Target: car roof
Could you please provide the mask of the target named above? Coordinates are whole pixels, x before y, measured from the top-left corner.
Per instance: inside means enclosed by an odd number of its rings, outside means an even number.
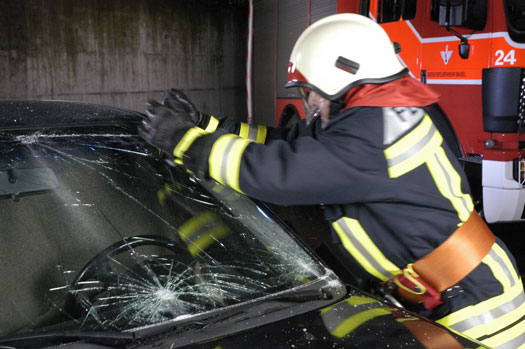
[[[58,127],[79,126],[103,124],[114,124],[130,122],[139,122],[144,115],[136,111],[110,106],[85,102],[69,101],[47,100],[0,100],[0,130]]]

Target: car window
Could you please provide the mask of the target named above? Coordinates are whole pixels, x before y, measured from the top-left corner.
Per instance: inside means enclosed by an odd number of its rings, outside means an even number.
[[[505,12],[507,27],[510,36],[512,40],[519,42],[525,42],[525,5],[523,1],[517,0],[503,0]]]
[[[196,178],[184,169],[168,165],[157,150],[142,142],[135,134],[135,127],[113,126],[107,130],[65,129],[26,132],[20,131],[4,132],[0,142],[0,210],[1,214],[0,275],[3,284],[0,290],[0,337],[40,330],[79,329],[118,331],[181,319],[231,306],[324,280],[341,291],[343,285],[259,205],[240,194],[215,182]]]
[[[377,5],[377,12],[376,17],[378,23],[384,23],[393,22],[401,20],[410,20],[415,17],[417,1],[413,0],[378,0]]]
[[[473,1],[457,0],[431,0],[431,4],[430,15],[432,20],[437,22],[442,26],[450,27],[451,26],[457,26],[477,30],[483,30],[487,24],[488,6],[487,0],[477,0]]]

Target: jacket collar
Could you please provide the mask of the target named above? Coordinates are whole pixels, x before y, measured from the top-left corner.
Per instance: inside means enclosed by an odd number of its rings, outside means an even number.
[[[439,102],[439,94],[434,91],[426,85],[415,79],[408,76],[403,77],[387,83],[381,84],[365,84],[355,87],[348,92],[345,98],[345,105],[342,110],[354,107],[364,106],[379,107],[420,107],[433,104]]]

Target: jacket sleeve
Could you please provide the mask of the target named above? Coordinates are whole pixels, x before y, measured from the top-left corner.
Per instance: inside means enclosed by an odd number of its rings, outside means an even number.
[[[385,163],[377,161],[377,155],[381,153],[381,149],[370,145],[363,147],[359,138],[353,139],[335,130],[332,134],[326,136],[331,142],[323,142],[313,137],[298,137],[289,142],[285,140],[275,140],[267,144],[260,144],[238,136],[224,132],[205,135],[196,140],[189,148],[183,164],[191,170],[203,172],[219,182],[254,198],[283,205],[304,204],[332,204],[358,202],[374,199],[374,195],[370,195],[367,188],[371,183],[385,180]],[[373,168],[365,168],[358,162],[364,156],[369,155],[376,159],[367,161]],[[345,151],[333,151],[342,145]],[[199,163],[198,159],[207,159]],[[366,141],[366,136],[360,138]]]
[[[291,128],[286,128],[278,127],[278,128],[260,125],[253,125],[227,118],[218,119],[210,115],[204,115],[203,119],[199,125],[204,130],[211,133],[216,131],[219,128],[226,130],[229,133],[234,134],[243,138],[251,140],[261,144],[265,144],[276,139],[288,139]]]

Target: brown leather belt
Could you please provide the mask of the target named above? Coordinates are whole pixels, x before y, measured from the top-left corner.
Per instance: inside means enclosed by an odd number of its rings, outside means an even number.
[[[491,249],[495,241],[495,237],[483,220],[474,210],[467,221],[462,224],[452,235],[439,246],[431,252],[413,264],[413,269],[418,273],[421,278],[436,290],[440,292],[450,287],[458,282],[466,276],[478,266]]]

